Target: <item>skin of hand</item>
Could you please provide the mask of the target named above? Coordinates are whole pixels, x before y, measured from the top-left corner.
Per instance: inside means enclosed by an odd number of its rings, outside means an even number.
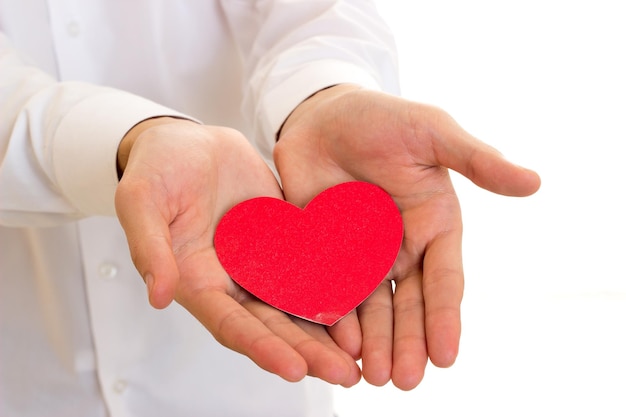
[[[302,207],[322,190],[344,181],[359,180],[373,183],[388,191],[401,211],[406,231],[401,250],[387,280],[355,311],[328,330],[340,346],[355,358],[361,358],[363,376],[370,384],[383,385],[391,379],[398,388],[409,391],[422,381],[428,358],[436,366],[447,367],[453,364],[457,356],[461,329],[460,311],[464,282],[461,247],[462,225],[460,206],[447,169],[461,173],[482,188],[507,196],[527,196],[538,190],[541,180],[536,173],[508,162],[494,149],[468,134],[443,110],[382,93],[365,90],[357,86],[344,84],[322,90],[300,104],[289,117],[282,128],[274,155],[286,200]]]
[[[118,149],[118,166],[122,175],[115,197],[117,215],[125,232],[134,264],[146,282],[150,303],[156,308],[164,308],[175,299],[203,324],[222,345],[247,356],[262,368],[289,381],[298,381],[308,374],[335,384],[350,386],[358,382],[361,375],[356,361],[337,346],[324,327],[293,318],[257,300],[231,280],[218,261],[213,245],[215,227],[222,215],[235,204],[247,199],[260,196],[284,197],[273,174],[240,132],[227,128],[201,125],[187,120],[163,117],[147,120],[137,125],[126,134]]]

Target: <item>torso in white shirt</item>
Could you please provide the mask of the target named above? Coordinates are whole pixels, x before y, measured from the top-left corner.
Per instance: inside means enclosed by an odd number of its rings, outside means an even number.
[[[115,218],[98,217],[41,228],[0,228],[0,415],[5,416],[194,416],[331,416],[330,387],[312,378],[298,384],[288,383],[256,367],[249,359],[222,347],[191,315],[175,303],[161,312],[149,307],[144,284],[130,261],[124,236]],[[241,74],[236,51],[228,37],[228,30],[215,1],[199,1],[183,6],[178,2],[101,2],[98,8],[90,2],[54,2],[54,8],[44,1],[33,0],[0,5],[1,29],[27,60],[61,80],[79,80],[124,89],[166,105],[204,121],[246,129],[239,112]]]

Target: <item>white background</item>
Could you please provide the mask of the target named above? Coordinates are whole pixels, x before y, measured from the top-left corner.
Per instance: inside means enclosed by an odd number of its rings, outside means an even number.
[[[452,369],[428,367],[423,383],[411,392],[401,392],[390,384],[379,389],[364,382],[349,390],[338,388],[335,396],[339,417],[390,416],[553,416],[557,415],[626,416],[626,214],[624,170],[626,131],[626,9],[623,2],[605,0],[585,1],[528,0],[521,2],[486,0],[381,0],[378,6],[397,36],[404,98],[444,107],[468,131],[502,151],[510,160],[537,170],[542,177],[542,189],[535,195],[525,199],[499,197],[476,187],[457,174],[453,178],[461,201],[465,226],[464,247],[466,290],[462,307],[463,329],[460,356]]]

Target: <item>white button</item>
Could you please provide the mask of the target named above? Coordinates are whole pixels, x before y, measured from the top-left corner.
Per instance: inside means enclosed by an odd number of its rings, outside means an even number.
[[[71,20],[66,26],[66,30],[69,36],[73,37],[77,37],[81,32],[80,24],[75,20]]]
[[[105,279],[111,279],[116,277],[118,273],[118,269],[117,266],[109,262],[103,262],[98,268],[98,272],[101,277]]]
[[[128,382],[127,381],[122,379],[117,379],[113,385],[113,389],[116,393],[121,394],[126,390],[128,386]]]

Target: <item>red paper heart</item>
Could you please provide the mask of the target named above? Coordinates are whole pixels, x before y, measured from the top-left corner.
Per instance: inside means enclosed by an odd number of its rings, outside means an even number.
[[[253,198],[235,206],[223,216],[216,229],[214,244],[219,261],[234,281],[263,301],[287,313],[322,324],[331,325],[354,309],[374,291],[390,270],[398,254],[403,236],[403,225],[400,212],[391,197],[381,188],[365,182],[347,182],[330,188],[319,194],[303,209],[279,199],[268,197]]]

